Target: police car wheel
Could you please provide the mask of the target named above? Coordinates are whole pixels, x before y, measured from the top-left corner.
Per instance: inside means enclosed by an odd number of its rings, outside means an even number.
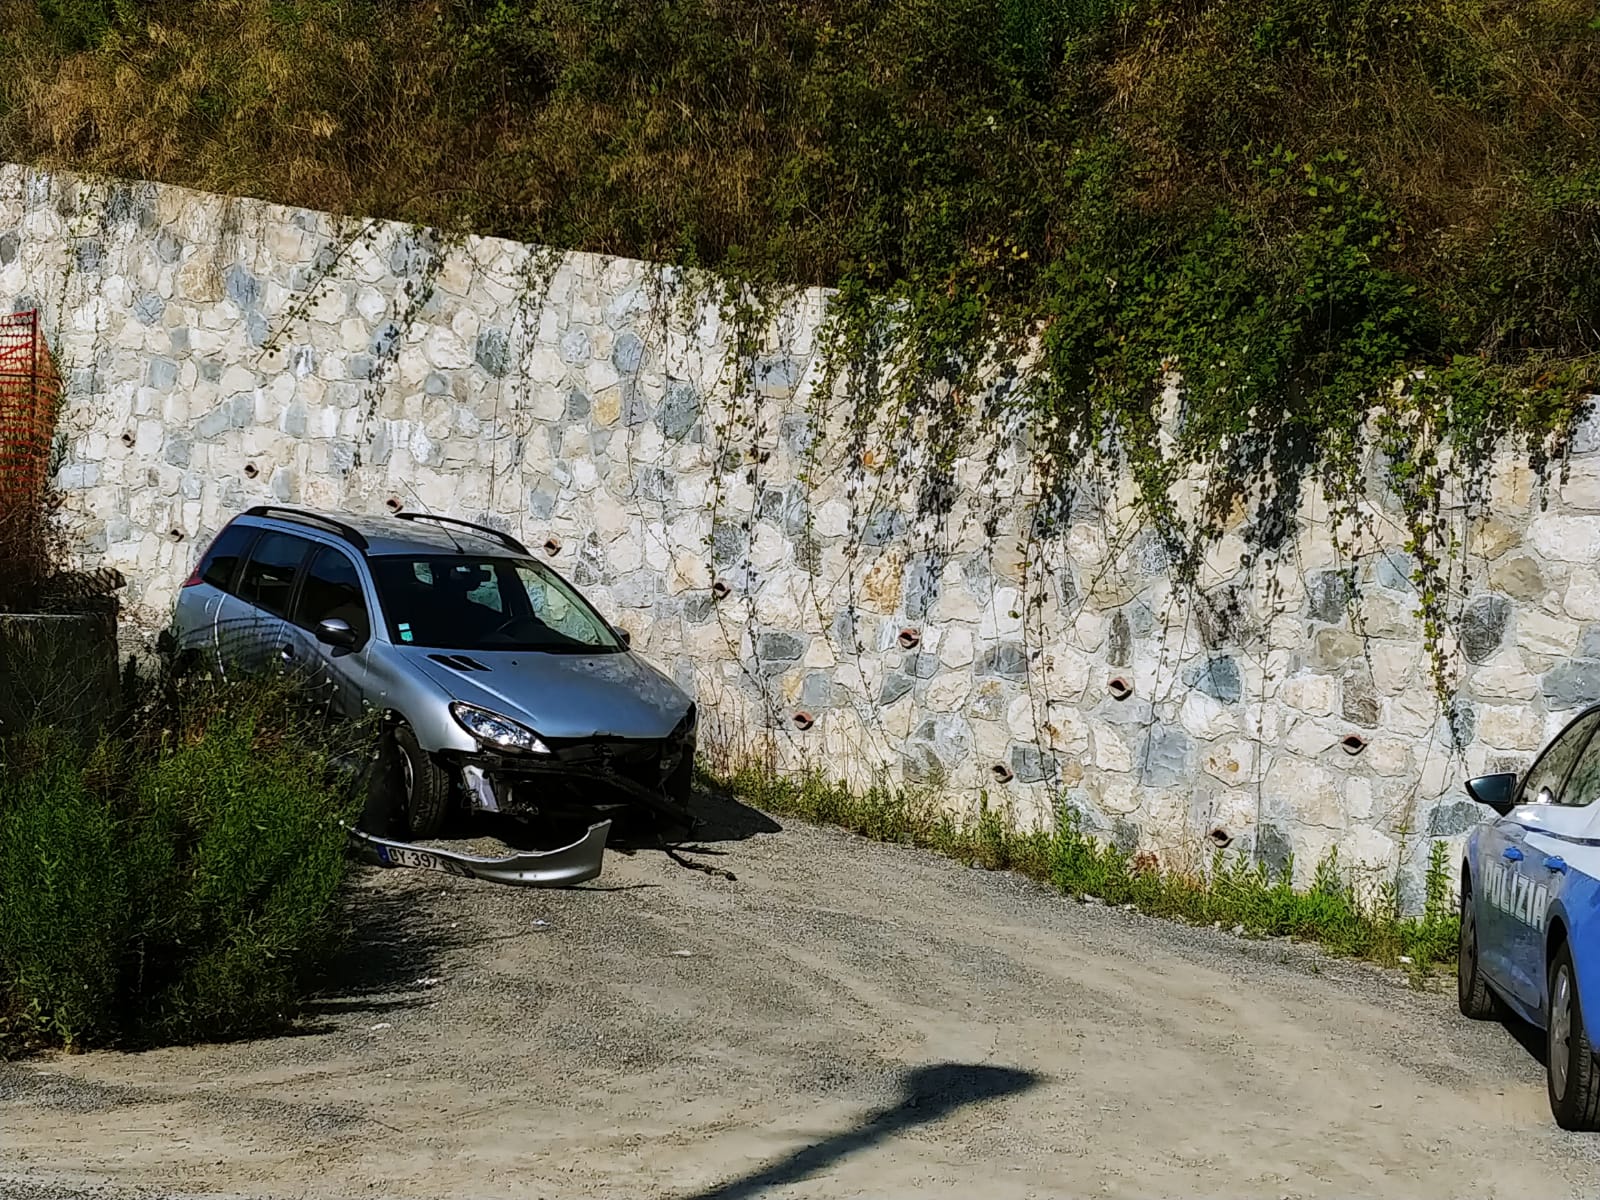
[[[1464,886],[1462,890],[1460,928],[1458,946],[1458,1005],[1462,1014],[1473,1019],[1490,1019],[1498,1013],[1498,1003],[1482,972],[1478,944],[1475,913],[1470,886]]]
[[[1590,1131],[1600,1129],[1600,1066],[1584,1025],[1577,999],[1574,968],[1569,946],[1562,944],[1552,956],[1549,968],[1548,1008],[1546,1025],[1548,1038],[1547,1083],[1552,1112],[1558,1125],[1567,1130]]]

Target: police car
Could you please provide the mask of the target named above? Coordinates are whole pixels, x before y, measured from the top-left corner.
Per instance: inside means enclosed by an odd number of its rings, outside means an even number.
[[[1572,1130],[1600,1130],[1600,1066],[1590,1028],[1600,1025],[1600,735],[1600,705],[1579,715],[1545,748],[1526,775],[1493,774],[1467,782],[1467,793],[1496,812],[1496,819],[1478,825],[1469,836],[1462,873],[1458,984],[1459,1009],[1470,1018],[1490,1018],[1507,1009],[1547,1032],[1547,1080],[1550,1103],[1558,1125]]]

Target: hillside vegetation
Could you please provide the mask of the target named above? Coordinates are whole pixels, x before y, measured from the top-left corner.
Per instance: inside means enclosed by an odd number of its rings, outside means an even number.
[[[862,407],[939,403],[954,416],[982,370],[1042,334],[1025,402],[1047,467],[1110,434],[1132,463],[1150,516],[1180,543],[1194,532],[1165,500],[1171,479],[1196,466],[1211,468],[1213,512],[1231,511],[1245,490],[1289,494],[1303,470],[1320,470],[1332,495],[1347,495],[1365,471],[1358,420],[1408,370],[1413,384],[1374,435],[1405,509],[1424,573],[1447,548],[1434,516],[1443,446],[1477,454],[1512,433],[1540,456],[1557,449],[1600,351],[1600,23],[1592,0],[582,0],[0,0],[0,155],[709,268],[755,283],[838,285],[833,351]],[[1151,436],[1163,365],[1182,371],[1184,420],[1175,445]],[[1253,530],[1268,543],[1281,525],[1260,514]],[[877,335],[892,312],[898,351]]]

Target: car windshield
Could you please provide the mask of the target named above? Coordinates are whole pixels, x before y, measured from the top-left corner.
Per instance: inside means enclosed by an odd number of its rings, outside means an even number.
[[[449,650],[516,650],[564,653],[603,653],[623,650],[623,643],[593,608],[554,571],[532,560],[503,558],[465,558],[459,555],[378,557],[370,560],[391,640],[397,644]]]

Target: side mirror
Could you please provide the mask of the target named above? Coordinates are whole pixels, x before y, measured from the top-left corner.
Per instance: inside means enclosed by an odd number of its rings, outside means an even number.
[[[1510,773],[1496,773],[1467,780],[1465,790],[1472,799],[1489,807],[1499,814],[1506,815],[1514,805],[1518,776]]]
[[[626,629],[613,629],[625,648],[631,648],[631,635]]]
[[[315,634],[319,642],[338,648],[355,649],[361,641],[360,635],[344,620],[339,618],[330,618],[322,621],[316,627]]]

